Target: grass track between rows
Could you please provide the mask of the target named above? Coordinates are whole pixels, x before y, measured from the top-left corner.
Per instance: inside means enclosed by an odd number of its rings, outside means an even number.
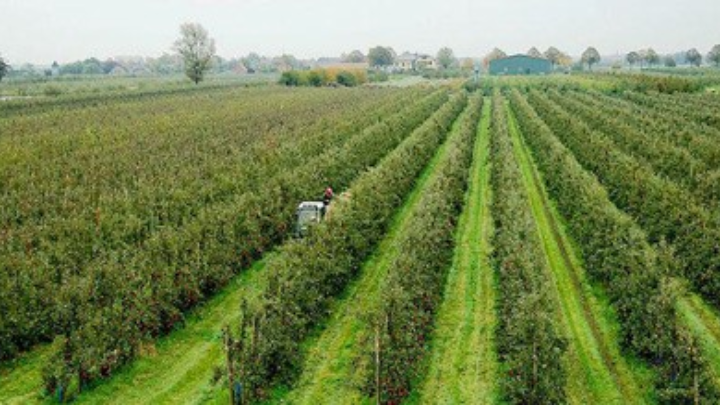
[[[361,355],[362,345],[366,330],[364,315],[368,309],[376,307],[379,303],[381,289],[390,264],[397,253],[396,243],[407,225],[412,212],[419,208],[418,203],[427,185],[437,172],[438,163],[442,161],[449,143],[453,135],[457,135],[457,123],[461,121],[462,114],[456,120],[449,136],[438,150],[415,184],[413,190],[397,213],[389,230],[371,257],[363,266],[360,277],[352,284],[333,310],[333,315],[319,334],[308,342],[302,374],[294,389],[275,398],[273,402],[287,402],[295,404],[313,404],[358,403],[366,400],[360,390],[364,375],[356,372],[356,363]]]
[[[701,297],[696,294],[691,294],[678,299],[678,312],[682,320],[692,332],[699,342],[703,355],[714,375],[717,385],[720,386],[720,318],[715,310],[705,303]]]
[[[555,287],[554,295],[561,315],[560,323],[569,342],[566,363],[568,374],[567,396],[570,403],[640,403],[648,401],[647,387],[643,388],[643,381],[647,384],[646,377],[640,376],[621,355],[618,342],[612,330],[617,327],[604,317],[605,312],[597,301],[585,276],[579,256],[560,223],[559,216],[550,202],[529,150],[524,143],[512,113],[508,107],[509,127],[516,157],[523,175],[537,229]]]
[[[202,402],[204,396],[217,388],[210,384],[213,368],[222,364],[223,356],[221,334],[221,327],[239,316],[238,309],[243,296],[260,288],[258,284],[262,278],[258,277],[266,260],[262,260],[240,275],[222,291],[189,315],[184,327],[159,340],[152,353],[141,357],[115,376],[81,395],[75,403],[133,404],[188,403]],[[42,386],[40,370],[44,362],[44,353],[50,348],[44,346],[44,350],[32,351],[26,359],[22,358],[10,374],[3,377],[3,382],[0,386],[0,404],[42,403],[39,393]]]
[[[497,355],[494,348],[494,340],[496,320],[495,301],[496,280],[489,262],[492,223],[490,215],[491,192],[489,182],[489,135],[491,103],[490,98],[485,98],[475,147],[469,187],[465,201],[465,208],[459,220],[456,251],[452,266],[449,272],[443,302],[438,312],[427,374],[416,395],[408,403],[472,403],[485,404],[498,402],[497,367]]]
[[[42,387],[42,376],[41,372],[42,366],[46,361],[50,353],[50,346],[46,345],[41,345],[36,348],[28,352],[21,355],[14,360],[9,362],[0,369],[0,404],[5,405],[36,403],[40,401],[39,397]]]

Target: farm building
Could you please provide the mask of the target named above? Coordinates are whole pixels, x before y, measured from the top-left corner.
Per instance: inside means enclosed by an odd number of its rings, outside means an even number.
[[[509,57],[494,60],[490,62],[489,69],[489,73],[492,75],[520,75],[543,74],[549,74],[552,70],[552,63],[547,59],[531,57],[526,55],[514,55]]]
[[[432,56],[421,54],[405,52],[397,57],[393,67],[395,71],[401,72],[414,71],[420,71],[430,69],[438,69],[437,61]]]

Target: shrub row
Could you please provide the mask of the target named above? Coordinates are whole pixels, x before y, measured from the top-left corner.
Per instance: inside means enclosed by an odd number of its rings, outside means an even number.
[[[356,69],[325,69],[319,68],[317,69],[300,71],[294,70],[282,73],[279,83],[286,86],[306,86],[319,87],[331,85],[336,85],[348,87],[354,87],[368,82],[367,71]]]
[[[345,288],[386,231],[394,213],[411,190],[417,177],[443,141],[455,119],[466,104],[467,96],[463,93],[456,93],[447,104],[438,111],[374,169],[361,176],[349,189],[350,197],[333,203],[332,216],[313,230],[305,239],[286,244],[266,265],[267,286],[255,302],[251,302],[245,315],[240,335],[246,337],[241,349],[233,354],[242,371],[240,376],[249,400],[263,399],[274,384],[292,382],[297,375],[303,356],[301,345],[312,329],[328,316],[329,305]]]
[[[91,275],[63,289],[67,323],[63,328],[66,332],[45,369],[45,383],[48,391],[75,386],[81,389],[92,381],[109,375],[120,366],[133,358],[146,340],[168,331],[182,320],[182,313],[225,284],[229,279],[287,236],[297,203],[321,191],[328,183],[341,189],[370,166],[375,164],[406,137],[447,99],[447,91],[440,91],[415,105],[355,135],[343,145],[335,147],[295,168],[289,167],[280,175],[267,181],[256,193],[241,194],[224,204],[201,211],[193,221],[178,229],[169,229],[152,236],[139,254],[112,258],[94,268]]]
[[[307,162],[324,151],[342,145],[354,134],[393,112],[401,110],[411,97],[423,95],[409,91],[407,95],[378,92],[378,101],[370,101],[371,95],[348,101],[346,107],[332,111],[321,103],[313,107],[288,106],[289,123],[274,125],[277,114],[253,98],[239,105],[257,106],[257,118],[250,118],[238,128],[231,117],[224,117],[202,142],[186,134],[198,129],[198,122],[178,118],[179,122],[189,127],[175,134],[179,139],[168,139],[168,134],[156,134],[155,140],[145,143],[142,135],[120,135],[116,138],[110,130],[99,151],[89,144],[79,147],[83,156],[66,165],[52,159],[40,168],[34,168],[35,180],[28,186],[28,173],[18,168],[12,169],[4,194],[6,204],[0,212],[0,220],[8,231],[0,248],[0,266],[8,271],[0,272],[0,285],[6,293],[0,295],[0,309],[4,315],[0,320],[0,358],[5,358],[40,341],[51,339],[67,325],[66,298],[75,294],[70,288],[85,285],[99,267],[115,260],[126,261],[126,256],[143,256],[147,242],[153,235],[182,227],[199,213],[221,206],[238,193],[256,191],[266,181],[278,176],[287,168]],[[132,161],[133,149],[144,147],[154,150],[158,158],[155,162]],[[310,101],[315,97],[269,94],[271,101],[305,100]],[[118,155],[112,145],[126,143],[132,152]],[[193,162],[170,172],[166,166],[180,163],[185,158]],[[91,135],[73,134],[72,141],[85,144]],[[219,141],[232,152],[228,153],[206,145]],[[28,122],[43,127],[49,124],[36,117]],[[17,142],[30,150],[36,147],[31,140]],[[351,114],[357,107],[363,114],[356,119]],[[327,117],[311,124],[323,110]],[[73,172],[61,181],[61,171]],[[20,139],[30,134],[12,133]],[[109,166],[97,167],[98,162],[108,162]],[[22,162],[31,167],[39,162]],[[264,129],[261,137],[256,134],[257,129]],[[223,128],[231,133],[220,135]]]
[[[652,166],[653,170],[695,193],[699,200],[711,207],[720,196],[720,171],[712,170],[701,161],[697,159],[686,149],[674,145],[670,138],[677,136],[676,132],[665,132],[651,121],[648,125],[637,125],[636,115],[608,107],[599,100],[591,97],[580,99],[550,91],[550,99],[572,114],[585,122],[594,129],[603,133],[610,138],[627,153],[640,158]],[[587,98],[593,100],[588,103]]]
[[[674,112],[670,114],[658,108],[634,103],[624,99],[602,95],[595,93],[589,94],[577,91],[573,96],[590,105],[599,105],[611,110],[618,117],[627,117],[628,121],[632,121],[635,125],[644,128],[649,132],[654,131],[656,135],[688,150],[695,157],[701,160],[710,168],[720,168],[720,146],[708,127],[678,113]]]
[[[682,274],[693,284],[694,288],[715,305],[720,307],[720,223],[696,201],[696,197],[666,179],[657,176],[649,166],[618,150],[617,146],[603,134],[592,130],[583,122],[572,116],[539,93],[531,92],[529,100],[546,123],[575,155],[579,162],[595,174],[603,185],[611,191],[610,197],[617,206],[632,215],[648,234],[650,242],[655,243],[664,240],[674,248]]]
[[[665,95],[647,95],[633,92],[624,94],[625,98],[643,106],[655,108],[668,114],[676,115],[684,118],[690,121],[706,125],[711,128],[711,132],[715,135],[720,134],[720,117],[717,112],[717,109],[720,105],[717,101],[717,97],[704,95],[704,98],[700,98],[696,95],[671,96]]]
[[[559,315],[556,311],[550,293],[553,289],[544,253],[542,249],[519,166],[514,156],[507,120],[507,111],[504,98],[497,92],[493,98],[491,153],[492,158],[491,183],[493,190],[492,212],[495,225],[492,262],[498,276],[498,326],[496,332],[498,353],[503,365],[501,379],[502,394],[508,402],[518,404],[554,404],[565,403],[566,375],[563,358],[567,343],[556,325]]]
[[[454,132],[448,143],[445,156],[437,164],[434,178],[428,183],[397,244],[397,255],[389,266],[390,271],[381,292],[381,303],[379,308],[370,315],[378,335],[365,352],[372,355],[374,361],[379,355],[379,374],[368,373],[368,385],[380,390],[381,403],[398,403],[408,395],[413,384],[421,374],[421,360],[426,353],[428,339],[433,323],[435,312],[442,299],[443,287],[447,270],[452,262],[454,243],[453,238],[467,185],[473,154],[473,148],[482,107],[482,95],[478,94],[471,99],[465,112],[459,119]],[[379,353],[374,353],[376,343],[382,348]]]
[[[648,244],[646,235],[631,218],[610,202],[609,196],[596,177],[583,169],[571,152],[560,143],[553,132],[543,121],[519,92],[513,92],[511,105],[522,131],[525,141],[531,147],[536,162],[543,173],[546,187],[564,218],[570,234],[579,246],[586,270],[591,279],[603,286],[620,324],[620,341],[623,348],[645,359],[659,371],[657,384],[660,389],[660,399],[668,403],[691,403],[695,397],[709,403],[718,401],[718,395],[702,358],[697,355],[697,343],[679,327],[674,305],[679,292],[666,278],[669,257],[665,254],[660,255]]]

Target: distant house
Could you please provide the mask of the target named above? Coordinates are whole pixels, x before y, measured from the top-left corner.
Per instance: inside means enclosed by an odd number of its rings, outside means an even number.
[[[405,52],[397,57],[393,66],[393,70],[403,72],[424,70],[429,69],[437,69],[438,65],[437,60],[429,55]]]
[[[406,52],[396,57],[394,65],[394,69],[400,71],[409,71],[414,70],[414,65],[416,58],[417,60],[417,55]]]
[[[438,64],[436,59],[428,55],[419,55],[415,62],[416,69],[420,70],[433,69],[433,70],[438,68]]]
[[[525,55],[514,55],[509,57],[492,60],[489,65],[489,73],[492,75],[537,75],[548,74],[552,72],[552,64],[549,60],[542,58],[538,58]]]

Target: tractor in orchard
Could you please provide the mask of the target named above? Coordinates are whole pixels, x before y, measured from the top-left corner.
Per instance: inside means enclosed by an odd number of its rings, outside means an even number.
[[[323,195],[322,201],[305,201],[300,203],[296,210],[296,217],[295,236],[300,238],[306,236],[310,227],[321,222],[325,217],[328,211],[334,195],[333,191],[331,187],[327,187]]]

